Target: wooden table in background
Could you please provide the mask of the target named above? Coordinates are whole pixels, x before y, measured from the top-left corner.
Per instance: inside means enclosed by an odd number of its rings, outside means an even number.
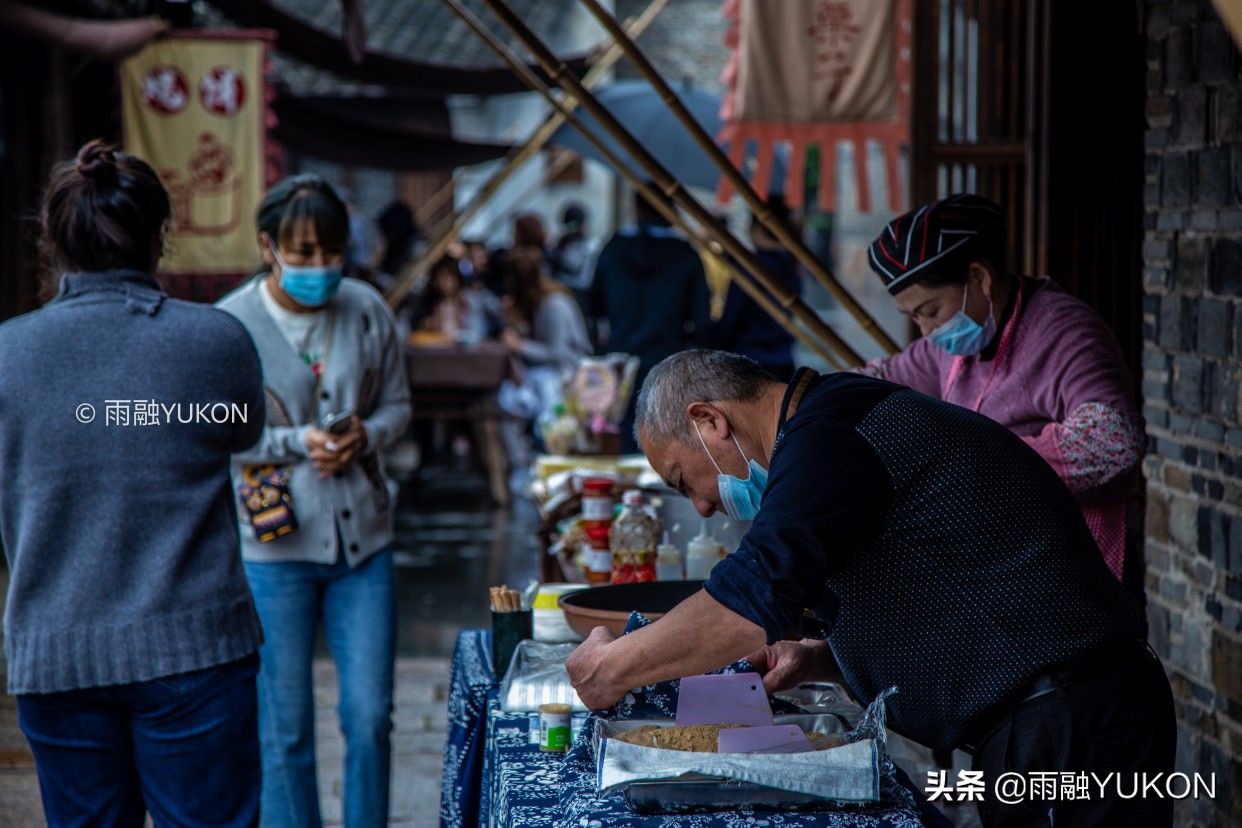
[[[443,344],[418,344],[411,342],[406,347],[406,359],[415,417],[441,420],[462,419],[470,422],[488,474],[490,491],[497,503],[503,507],[508,505],[507,459],[499,436],[499,423],[506,415],[497,404],[496,393],[502,382],[515,376],[517,365],[512,353],[501,343],[485,342],[470,346]]]

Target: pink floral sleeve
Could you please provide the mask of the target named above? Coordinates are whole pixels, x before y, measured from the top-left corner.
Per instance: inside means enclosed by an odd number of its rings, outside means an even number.
[[[1023,438],[1046,459],[1071,490],[1077,493],[1086,492],[1104,485],[1133,470],[1141,460],[1145,444],[1144,431],[1140,420],[1104,403],[1088,402],[1078,406],[1060,423],[1049,423],[1037,436]]]

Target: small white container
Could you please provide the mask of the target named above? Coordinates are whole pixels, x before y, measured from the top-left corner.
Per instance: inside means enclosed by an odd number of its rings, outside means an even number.
[[[565,619],[563,611],[559,608],[558,599],[562,595],[588,588],[587,584],[567,584],[549,583],[540,585],[533,603],[533,640],[541,642],[550,643],[579,642],[584,639],[571,629]]]
[[[708,533],[707,521],[703,520],[700,533],[688,543],[686,558],[686,578],[690,580],[704,580],[708,578],[712,569],[722,558],[721,552],[722,548],[717,540]]]
[[[663,541],[657,548],[656,569],[656,576],[658,581],[671,581],[686,580],[683,556],[681,550],[669,542],[669,533],[665,531]]]

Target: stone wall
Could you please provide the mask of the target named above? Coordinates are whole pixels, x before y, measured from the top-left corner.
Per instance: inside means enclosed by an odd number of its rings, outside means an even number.
[[[1150,443],[1148,458],[1147,581],[1152,644],[1164,660],[1174,688],[1179,724],[1177,770],[1217,774],[1217,800],[1179,803],[1177,825],[1236,825],[1242,810],[1242,438],[1240,383],[1242,360],[1242,64],[1236,46],[1208,0],[1146,0],[1147,116],[1145,186],[1143,393]]]

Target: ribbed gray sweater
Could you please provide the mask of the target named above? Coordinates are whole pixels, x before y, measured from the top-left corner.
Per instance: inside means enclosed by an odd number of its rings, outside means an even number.
[[[226,663],[256,651],[263,637],[239,557],[235,498],[229,476],[229,456],[256,443],[265,421],[260,363],[249,335],[231,316],[212,307],[168,299],[150,274],[128,271],[64,275],[58,296],[43,308],[0,324],[0,537],[11,574],[4,621],[9,693],[42,693],[141,681]]]

